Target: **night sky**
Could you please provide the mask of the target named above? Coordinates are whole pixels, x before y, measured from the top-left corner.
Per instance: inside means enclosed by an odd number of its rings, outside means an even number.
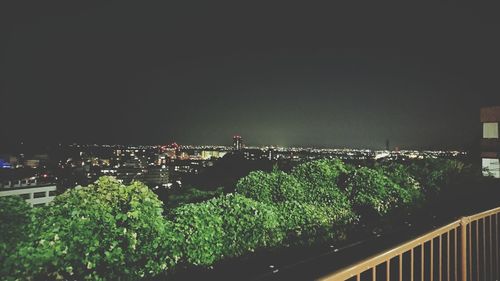
[[[2,116],[0,135],[3,143],[28,142],[52,142],[162,144],[175,141],[182,144],[230,144],[232,135],[241,134],[248,145],[303,145],[384,148],[386,139],[399,148],[467,148],[479,137],[479,106],[500,104],[500,25],[497,7],[475,7],[447,4],[427,6],[367,5],[360,2],[351,6],[317,6],[306,0],[302,5],[245,2],[181,1],[185,6],[174,6],[168,0],[160,4],[113,2],[66,1],[57,3],[37,0],[37,4],[18,4],[0,7],[0,108]]]

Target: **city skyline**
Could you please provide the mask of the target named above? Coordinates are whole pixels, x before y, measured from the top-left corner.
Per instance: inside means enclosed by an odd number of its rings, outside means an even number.
[[[66,147],[76,146],[77,147],[141,147],[155,147],[159,148],[175,144],[183,148],[219,148],[230,149],[234,147],[234,143],[230,139],[220,143],[206,143],[202,142],[194,143],[178,143],[175,141],[168,143],[130,143],[80,142],[49,142],[46,140],[11,143],[4,143],[0,150],[0,153],[7,153],[27,151],[27,152],[34,153],[56,148],[61,146]],[[309,149],[332,150],[359,150],[382,151],[458,151],[462,151],[466,152],[470,150],[475,150],[475,147],[471,146],[424,147],[390,145],[387,150],[387,139],[383,143],[373,146],[362,145],[356,146],[351,144],[339,145],[295,144],[285,145],[261,142],[257,144],[253,143],[245,143],[244,149]]]
[[[5,18],[6,44],[2,44],[0,71],[2,78],[0,109],[5,121],[0,132],[1,144],[24,142],[71,143],[116,143],[157,144],[173,142],[196,144],[230,144],[230,136],[240,133],[248,144],[259,145],[384,148],[387,138],[393,147],[424,149],[468,149],[480,138],[479,113],[480,106],[500,104],[500,87],[497,83],[500,41],[493,35],[500,27],[491,9],[437,4],[432,8],[403,6],[337,7],[333,8],[269,5],[265,7],[242,7],[199,4],[195,8],[165,4],[135,5],[122,2],[118,4],[34,4],[29,7],[11,6]]]

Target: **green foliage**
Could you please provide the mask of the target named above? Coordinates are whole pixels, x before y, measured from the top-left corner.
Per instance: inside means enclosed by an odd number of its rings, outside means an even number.
[[[180,262],[198,266],[210,266],[224,258],[240,256],[260,248],[313,242],[319,240],[344,238],[346,227],[360,218],[368,219],[385,215],[401,207],[409,207],[442,191],[474,177],[469,166],[457,161],[435,160],[420,161],[408,166],[398,164],[376,165],[374,169],[348,166],[339,160],[317,160],[299,165],[289,174],[276,169],[268,173],[256,170],[238,181],[235,194],[223,195],[222,189],[203,191],[192,188],[169,197],[169,220],[162,216],[163,205],[146,186],[137,182],[125,186],[111,177],[102,177],[94,185],[68,191],[58,196],[48,207],[32,209],[20,198],[0,198],[0,272],[5,279],[31,280],[36,279],[135,280],[145,277],[152,277],[173,267]]]
[[[401,206],[405,206],[412,201],[411,194],[390,179],[381,172],[377,170],[364,167],[363,167],[352,170],[347,181],[346,189],[355,211],[363,216],[368,217],[375,215],[383,215],[387,213],[391,210]]]
[[[420,182],[424,196],[428,199],[432,198],[439,194],[442,190],[458,185],[467,181],[473,181],[477,179],[471,166],[455,160],[439,159],[426,159],[417,161],[409,166],[408,168],[411,174],[414,175],[418,182]]]
[[[212,264],[221,258],[224,246],[223,241],[224,232],[223,227],[223,220],[217,202],[213,199],[200,203],[187,204],[173,210],[174,221],[176,226],[183,235],[184,239],[182,246],[182,251],[187,262],[196,265],[203,265],[207,266]]]
[[[270,206],[245,197],[240,195],[230,194],[216,199],[218,205],[220,209],[223,220],[224,238],[224,256],[238,256],[249,251],[251,252],[258,248],[277,245],[282,241],[283,236],[279,228],[279,220],[274,209]]]
[[[294,240],[305,240],[309,242],[315,239],[324,238],[333,238],[343,224],[353,221],[356,217],[351,208],[350,203],[346,195],[338,188],[337,184],[339,177],[347,172],[347,168],[340,160],[318,160],[299,165],[290,175],[277,170],[267,173],[261,171],[253,172],[238,182],[237,192],[258,201],[275,207],[278,213],[283,234],[288,237],[287,243],[302,243]]]
[[[29,240],[21,244],[16,253],[8,261],[8,266],[13,269],[11,274],[20,279],[39,278],[46,279],[135,280],[142,277],[153,276],[174,265],[181,255],[176,245],[180,238],[173,230],[172,224],[162,218],[162,203],[145,185],[135,182],[127,186],[110,177],[102,177],[94,184],[84,188],[70,190],[58,196],[49,207],[37,209]]]
[[[279,244],[283,238],[279,225],[279,221],[272,207],[237,194],[228,194],[202,203],[185,205],[174,210],[175,222],[184,235],[185,239],[183,248],[187,262],[196,265],[210,265],[224,257],[232,257],[241,255],[261,247],[271,246]]]
[[[240,179],[237,184],[236,192],[257,201],[269,204],[283,202],[291,200],[304,201],[305,197],[304,188],[296,178],[284,172],[277,170],[268,173],[261,171],[256,171],[252,172],[247,176]]]
[[[423,201],[423,197],[422,190],[420,184],[410,172],[409,167],[401,164],[396,163],[392,163],[387,165],[377,165],[375,168],[381,172],[400,187],[408,192],[410,196],[410,200],[407,202],[408,208],[411,205],[419,205]]]
[[[337,205],[341,203],[342,207],[349,208],[349,202],[345,196],[345,194],[339,189],[338,184],[342,175],[348,173],[348,167],[341,161],[337,159],[332,160],[328,160],[317,160],[301,164],[292,170],[292,174],[304,187],[305,201],[314,204]]]
[[[212,198],[217,197],[223,194],[224,188],[220,187],[213,191],[205,191],[194,188],[190,188],[183,190],[178,194],[171,194],[168,199],[168,205],[171,209],[185,204],[192,203],[196,203],[204,201]]]
[[[5,259],[5,258],[12,254],[13,250],[17,247],[18,243],[25,240],[28,236],[29,226],[31,222],[31,206],[22,198],[18,196],[10,196],[6,197],[0,197],[0,269]]]
[[[294,201],[288,201],[277,206],[283,232],[287,235],[286,243],[291,244],[301,244],[302,242],[311,243],[318,240],[331,239],[337,239],[341,238],[342,230],[344,226],[356,220],[356,216],[350,208],[346,208],[331,206],[319,205]]]

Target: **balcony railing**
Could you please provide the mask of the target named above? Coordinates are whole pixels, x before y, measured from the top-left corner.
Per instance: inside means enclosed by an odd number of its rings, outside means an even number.
[[[500,211],[500,207],[462,218],[407,242],[324,277],[320,280],[336,281],[351,280],[405,280],[416,281],[451,280],[460,281],[499,280],[499,231],[498,218]]]

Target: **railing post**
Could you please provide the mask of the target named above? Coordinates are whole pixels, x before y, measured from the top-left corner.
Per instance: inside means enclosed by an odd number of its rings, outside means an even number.
[[[467,231],[466,233],[467,226],[469,222],[469,218],[467,217],[462,217],[460,220],[461,238],[460,236],[461,246],[461,280],[463,281],[467,281]]]

